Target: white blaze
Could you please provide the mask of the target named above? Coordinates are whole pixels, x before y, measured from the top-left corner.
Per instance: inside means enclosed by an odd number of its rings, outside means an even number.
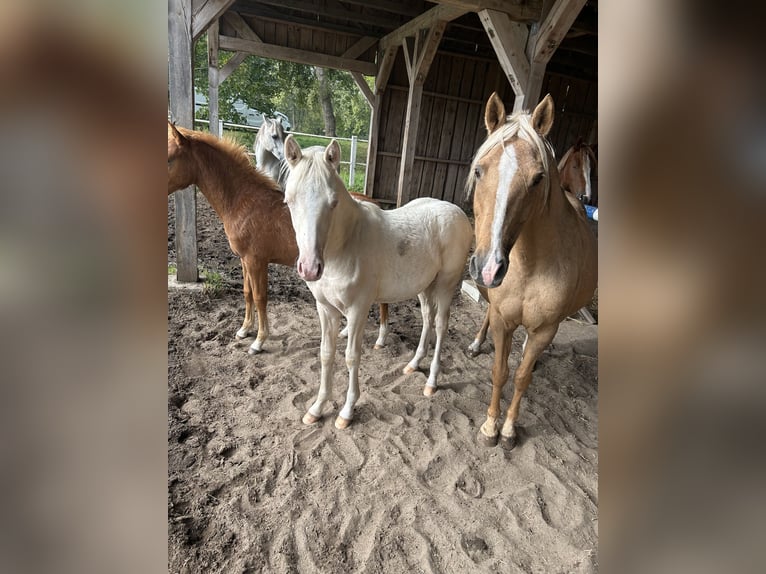
[[[494,257],[496,253],[503,255],[502,250],[502,231],[507,209],[509,193],[512,181],[518,169],[517,157],[513,145],[503,149],[498,168],[499,174],[498,187],[496,191],[496,195],[494,215],[492,225],[490,257]]]

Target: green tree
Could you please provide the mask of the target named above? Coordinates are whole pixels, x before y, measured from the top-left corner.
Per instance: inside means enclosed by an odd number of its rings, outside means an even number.
[[[236,100],[242,100],[246,105],[269,115],[278,110],[290,117],[293,131],[318,134],[324,133],[324,123],[319,95],[319,83],[313,67],[304,65],[249,56],[219,87],[219,115],[225,121],[241,123],[245,120],[237,112],[234,106]],[[358,136],[366,139],[369,128],[370,110],[364,97],[360,92],[349,73],[335,70],[325,70],[328,89],[334,111],[337,135],[342,137]],[[195,88],[207,96],[208,89],[207,39],[205,35],[195,44],[193,72]],[[221,66],[231,58],[233,54],[221,51],[219,56]],[[209,114],[205,110],[204,118]],[[198,112],[197,117],[204,117]]]

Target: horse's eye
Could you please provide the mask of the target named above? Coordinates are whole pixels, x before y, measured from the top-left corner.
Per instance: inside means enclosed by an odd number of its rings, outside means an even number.
[[[338,202],[338,200],[339,199],[335,198],[330,202],[330,208],[333,209],[337,206]]]
[[[482,175],[481,170],[478,166],[474,169],[474,175],[476,179],[480,179],[481,175]]]
[[[280,137],[276,134],[272,135],[272,137],[274,140],[278,140],[279,138]]]
[[[540,183],[544,176],[544,172],[543,174],[542,172],[535,175],[532,181],[531,186],[535,186]]]

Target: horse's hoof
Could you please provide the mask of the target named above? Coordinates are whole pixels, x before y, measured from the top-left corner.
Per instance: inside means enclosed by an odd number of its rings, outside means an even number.
[[[248,354],[253,355],[257,354],[262,352],[262,341],[258,341],[256,340],[250,347],[248,350]]]
[[[344,430],[345,429],[350,425],[351,421],[350,419],[346,419],[340,416],[339,415],[336,419],[335,423],[335,427],[340,430]]]
[[[426,385],[423,390],[423,392],[424,396],[429,397],[433,396],[436,392],[436,387],[433,387]]]
[[[514,449],[517,443],[517,434],[510,437],[507,437],[501,434],[499,438],[499,443],[502,448],[509,451]]]
[[[486,436],[481,430],[478,434],[477,439],[478,444],[484,447],[493,447],[497,445],[498,441],[498,435],[491,437]]]
[[[470,358],[475,358],[479,353],[479,348],[475,348],[471,346],[469,346],[466,350],[466,355]]]
[[[249,335],[249,331],[247,331],[240,329],[241,330],[237,331],[235,335],[236,339],[244,339],[248,337]]]
[[[383,348],[383,346],[378,344],[375,344],[373,348],[375,349],[373,350],[379,350]]]
[[[303,416],[302,422],[307,425],[311,425],[314,424],[320,420],[320,417],[313,416],[313,415],[308,412]]]
[[[403,370],[403,374],[407,375],[412,373],[416,371],[416,368],[409,365],[407,365]]]

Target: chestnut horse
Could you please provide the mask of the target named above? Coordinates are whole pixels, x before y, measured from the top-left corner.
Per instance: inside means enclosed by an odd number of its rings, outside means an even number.
[[[597,198],[593,193],[591,183],[591,173],[596,167],[596,156],[592,147],[581,139],[564,154],[558,165],[558,169],[562,188],[573,195],[584,204],[597,206]]]
[[[514,394],[500,433],[501,445],[512,449],[517,438],[514,424],[517,419],[521,399],[532,378],[532,370],[538,357],[555,336],[560,322],[590,301],[597,283],[597,250],[595,237],[589,227],[580,203],[561,188],[553,151],[546,137],[552,127],[554,116],[553,100],[548,94],[531,114],[522,112],[506,117],[505,106],[494,92],[486,105],[485,120],[488,136],[475,155],[466,186],[474,195],[476,249],[469,263],[470,274],[478,286],[487,289],[490,322],[495,348],[492,378],[493,390],[487,418],[478,435],[481,444],[494,445],[498,440],[497,420],[500,414],[500,397],[509,376],[508,362],[512,335],[519,325],[524,326],[528,336],[514,377]]]
[[[349,331],[346,352],[349,384],[345,403],[334,424],[340,430],[349,426],[359,394],[358,374],[364,321],[372,302],[396,302],[419,295],[423,320],[420,342],[414,357],[403,370],[412,373],[426,354],[433,324],[436,332],[434,354],[424,393],[428,397],[435,392],[440,366],[440,355],[455,289],[462,276],[472,240],[470,221],[460,208],[450,203],[430,198],[419,198],[398,209],[385,211],[374,205],[353,200],[337,173],[340,160],[340,147],[335,139],[324,149],[315,147],[302,150],[291,135],[285,141],[285,156],[291,167],[284,198],[290,210],[299,248],[298,273],[306,281],[316,300],[322,331],[320,357],[321,373],[319,395],[302,420],[306,424],[314,424],[322,415],[322,407],[331,396],[338,327],[341,314],[347,318]]]
[[[266,309],[268,297],[268,263],[274,263],[293,267],[299,253],[289,212],[284,203],[284,196],[278,184],[252,165],[243,147],[210,134],[176,127],[168,122],[168,194],[193,184],[197,186],[221,219],[232,251],[240,257],[243,271],[245,310],[245,316],[242,326],[236,333],[237,338],[246,338],[253,330],[257,309],[258,327],[257,337],[247,352],[254,354],[261,351],[269,332]],[[387,307],[381,306],[381,323],[376,348],[384,345],[387,331]]]

